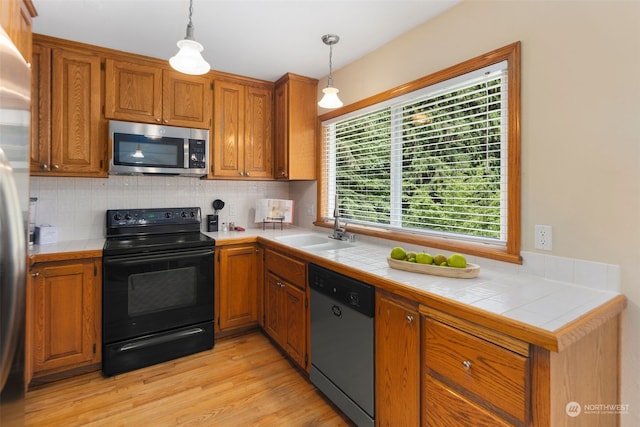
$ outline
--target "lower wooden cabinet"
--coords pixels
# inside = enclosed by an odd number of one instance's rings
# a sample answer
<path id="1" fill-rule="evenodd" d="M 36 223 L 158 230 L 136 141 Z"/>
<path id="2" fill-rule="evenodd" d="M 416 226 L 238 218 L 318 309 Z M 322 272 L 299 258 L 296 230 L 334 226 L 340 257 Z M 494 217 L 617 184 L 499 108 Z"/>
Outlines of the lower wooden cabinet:
<path id="1" fill-rule="evenodd" d="M 418 426 L 420 422 L 420 317 L 416 303 L 397 297 L 379 290 L 376 293 L 376 316 L 375 321 L 376 339 L 375 343 L 376 351 L 376 426 Z"/>
<path id="2" fill-rule="evenodd" d="M 218 247 L 216 274 L 218 279 L 216 288 L 217 300 L 217 329 L 222 332 L 254 326 L 258 325 L 258 283 L 262 270 L 262 250 L 254 243 L 247 244 L 224 246 Z"/>
<path id="3" fill-rule="evenodd" d="M 102 262 L 99 258 L 37 263 L 30 266 L 30 277 L 27 295 L 27 371 L 37 378 L 98 364 L 101 362 L 101 282 Z"/>
<path id="4" fill-rule="evenodd" d="M 422 317 L 422 393 L 423 425 L 440 426 L 447 419 L 456 419 L 457 425 L 466 426 L 491 425 L 511 425 L 524 426 L 530 424 L 531 370 L 528 344 L 447 315 L 439 315 L 434 311 L 437 318 L 426 316 Z"/>
<path id="5" fill-rule="evenodd" d="M 303 370 L 308 368 L 307 344 L 308 330 L 308 307 L 306 289 L 306 267 L 304 263 L 274 252 L 267 249 L 265 263 L 264 318 L 264 328 L 267 333 Z"/>

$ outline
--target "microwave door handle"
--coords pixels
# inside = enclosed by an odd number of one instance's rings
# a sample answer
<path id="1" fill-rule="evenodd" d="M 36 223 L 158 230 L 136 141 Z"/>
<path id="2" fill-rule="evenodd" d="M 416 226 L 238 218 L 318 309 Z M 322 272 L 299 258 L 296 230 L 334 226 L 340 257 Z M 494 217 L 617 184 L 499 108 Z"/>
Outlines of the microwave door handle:
<path id="1" fill-rule="evenodd" d="M 25 236 L 16 185 L 12 173 L 12 169 L 2 149 L 0 149 L 0 287 L 2 308 L 0 306 L 0 389 L 3 389 L 8 378 L 15 353 L 21 318 L 20 304 L 24 301 L 24 278 L 26 273 L 25 244 Z"/>
<path id="2" fill-rule="evenodd" d="M 184 169 L 188 169 L 189 168 L 190 154 L 190 140 L 189 138 L 185 138 L 183 146 L 183 165 Z"/>

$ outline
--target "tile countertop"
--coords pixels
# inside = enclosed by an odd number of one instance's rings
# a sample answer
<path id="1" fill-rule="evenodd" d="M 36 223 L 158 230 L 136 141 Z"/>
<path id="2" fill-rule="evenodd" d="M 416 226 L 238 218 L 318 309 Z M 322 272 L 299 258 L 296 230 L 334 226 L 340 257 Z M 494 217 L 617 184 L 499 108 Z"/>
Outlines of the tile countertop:
<path id="1" fill-rule="evenodd" d="M 427 251 L 433 254 L 439 253 L 437 249 L 427 249 L 417 246 L 357 235 L 357 240 L 353 246 L 337 249 L 318 250 L 299 248 L 313 262 L 324 263 L 328 266 L 347 267 L 346 271 L 356 270 L 365 276 L 394 283 L 393 289 L 399 289 L 426 298 L 418 301 L 437 301 L 474 314 L 471 320 L 493 327 L 501 323 L 509 325 L 501 331 L 528 340 L 533 336 L 538 338 L 537 344 L 554 351 L 561 350 L 624 309 L 627 299 L 618 292 L 603 290 L 552 280 L 524 272 L 521 266 L 470 256 L 466 257 L 469 262 L 480 265 L 480 275 L 475 279 L 458 279 L 408 272 L 390 268 L 386 260 L 392 247 L 401 245 L 408 251 Z M 325 238 L 332 230 L 316 228 L 315 229 L 279 230 L 249 230 L 245 232 L 282 245 L 278 238 L 286 235 L 312 233 Z M 220 244 L 231 243 L 240 233 L 236 232 L 205 233 L 215 238 Z"/>
<path id="2" fill-rule="evenodd" d="M 477 278 L 459 279 L 421 274 L 393 269 L 388 266 L 386 259 L 392 246 L 402 246 L 409 251 L 429 251 L 434 255 L 437 250 L 357 235 L 357 241 L 350 247 L 318 250 L 301 248 L 294 248 L 313 262 L 340 269 L 355 271 L 360 275 L 371 278 L 373 282 L 389 283 L 392 289 L 417 296 L 419 302 L 455 306 L 456 310 L 471 314 L 471 320 L 517 337 L 526 338 L 537 337 L 539 342 L 533 342 L 553 351 L 559 351 L 621 311 L 626 307 L 626 298 L 617 292 L 594 289 L 573 284 L 556 281 L 525 273 L 520 266 L 471 256 L 467 257 L 468 262 L 480 265 L 480 273 Z M 238 243 L 255 242 L 258 238 L 286 246 L 279 238 L 295 234 L 315 234 L 320 237 L 327 237 L 331 230 L 319 228 L 309 229 L 290 228 L 283 230 L 275 229 L 249 229 L 243 232 L 236 231 L 203 233 L 215 239 L 218 246 Z M 100 256 L 105 239 L 94 239 L 85 241 L 72 241 L 31 247 L 30 252 L 32 261 L 58 254 L 73 252 L 89 252 Z"/>

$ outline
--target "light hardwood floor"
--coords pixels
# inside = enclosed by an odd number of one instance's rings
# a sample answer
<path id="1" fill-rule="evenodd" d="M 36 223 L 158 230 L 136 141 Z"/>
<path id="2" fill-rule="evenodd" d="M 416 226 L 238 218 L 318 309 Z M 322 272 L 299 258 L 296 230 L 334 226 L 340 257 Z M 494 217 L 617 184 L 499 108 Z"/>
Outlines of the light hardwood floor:
<path id="1" fill-rule="evenodd" d="M 217 341 L 214 349 L 161 364 L 104 379 L 100 372 L 94 372 L 40 386 L 27 392 L 25 426 L 143 426 L 147 427 L 168 426 L 353 426 L 350 422 L 325 400 L 322 396 L 260 332 Z"/>

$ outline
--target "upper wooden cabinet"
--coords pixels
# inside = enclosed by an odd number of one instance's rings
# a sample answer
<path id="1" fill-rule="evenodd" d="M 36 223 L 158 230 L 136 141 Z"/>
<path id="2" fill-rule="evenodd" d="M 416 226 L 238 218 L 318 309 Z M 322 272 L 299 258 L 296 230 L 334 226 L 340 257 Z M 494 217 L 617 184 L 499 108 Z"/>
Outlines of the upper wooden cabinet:
<path id="1" fill-rule="evenodd" d="M 276 82 L 275 95 L 275 179 L 304 180 L 316 179 L 316 152 L 317 110 L 316 101 L 318 80 L 288 73 Z"/>
<path id="2" fill-rule="evenodd" d="M 211 124 L 211 82 L 208 77 L 187 75 L 171 70 L 148 64 L 110 59 L 105 60 L 105 118 L 110 119 L 209 129 Z"/>
<path id="3" fill-rule="evenodd" d="M 100 135 L 101 123 L 100 115 L 101 103 L 101 78 L 100 57 L 89 52 L 83 52 L 52 46 L 34 44 L 32 87 L 33 98 L 32 107 L 31 164 L 31 175 L 86 176 L 106 176 L 106 141 Z"/>
<path id="4" fill-rule="evenodd" d="M 0 23 L 10 38 L 16 46 L 26 61 L 31 63 L 32 57 L 32 17 L 38 16 L 31 0 L 2 0 L 0 3 Z"/>
<path id="5" fill-rule="evenodd" d="M 273 107 L 273 91 L 271 87 L 259 87 L 246 85 L 236 82 L 217 80 L 214 85 L 214 118 L 211 157 L 212 170 L 209 177 L 261 179 L 273 177 Z"/>

